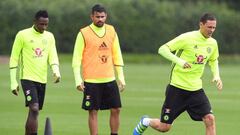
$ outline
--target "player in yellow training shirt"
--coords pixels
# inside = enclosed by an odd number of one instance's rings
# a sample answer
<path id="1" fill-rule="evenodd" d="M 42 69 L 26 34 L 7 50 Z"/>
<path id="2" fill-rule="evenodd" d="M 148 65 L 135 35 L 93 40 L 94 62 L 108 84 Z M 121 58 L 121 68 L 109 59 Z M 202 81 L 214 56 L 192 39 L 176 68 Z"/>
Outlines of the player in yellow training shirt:
<path id="1" fill-rule="evenodd" d="M 193 31 L 182 34 L 179 36 L 168 42 L 159 48 L 159 54 L 160 54 L 167 59 L 173 62 L 173 66 L 170 78 L 170 83 L 167 87 L 166 92 L 166 98 L 164 103 L 162 107 L 161 118 L 159 119 L 152 119 L 147 116 L 143 116 L 138 124 L 133 131 L 133 135 L 141 135 L 147 128 L 149 126 L 161 132 L 165 132 L 169 131 L 171 127 L 173 122 L 182 112 L 187 111 L 191 118 L 196 121 L 203 121 L 205 125 L 206 129 L 206 135 L 216 135 L 215 120 L 209 101 L 202 87 L 202 82 L 201 78 L 206 64 L 209 63 L 211 70 L 213 74 L 213 82 L 215 82 L 218 89 L 221 90 L 223 85 L 219 75 L 218 60 L 219 53 L 217 44 L 216 40 L 212 38 L 212 35 L 215 30 L 216 26 L 216 18 L 212 14 L 206 13 L 201 17 L 199 25 L 200 29 L 196 31 Z M 175 55 L 170 52 L 176 51 Z"/>
<path id="2" fill-rule="evenodd" d="M 98 135 L 98 123 L 97 119 L 98 115 L 98 110 L 103 110 L 110 109 L 110 125 L 111 135 L 118 135 L 119 123 L 120 123 L 119 116 L 121 105 L 119 90 L 122 91 L 125 86 L 125 82 L 123 72 L 123 61 L 118 38 L 117 34 L 113 26 L 104 23 L 106 22 L 107 14 L 105 8 L 98 4 L 92 7 L 91 19 L 93 23 L 86 27 L 81 29 L 77 36 L 73 56 L 72 65 L 74 73 L 75 79 L 76 88 L 80 91 L 82 91 L 84 95 L 82 104 L 82 108 L 89 111 L 89 127 L 91 135 Z M 120 87 L 118 87 L 116 82 L 116 78 Z M 115 79 L 115 70 L 117 75 Z"/>
<path id="3" fill-rule="evenodd" d="M 21 80 L 21 83 L 25 97 L 26 106 L 28 106 L 29 110 L 25 128 L 26 128 L 25 135 L 37 135 L 38 127 L 38 116 L 39 112 L 42 108 L 44 103 L 45 91 L 47 79 L 47 69 L 49 64 L 53 70 L 54 80 L 55 84 L 60 81 L 59 63 L 55 44 L 55 40 L 53 34 L 47 31 L 46 30 L 49 22 L 48 13 L 46 10 L 40 10 L 35 14 L 35 18 L 33 27 L 22 30 L 17 33 L 12 49 L 9 66 L 10 66 L 11 90 L 14 95 L 18 95 L 19 88 L 17 78 L 16 80 L 17 73 L 17 69 L 19 69 L 19 76 Z"/>

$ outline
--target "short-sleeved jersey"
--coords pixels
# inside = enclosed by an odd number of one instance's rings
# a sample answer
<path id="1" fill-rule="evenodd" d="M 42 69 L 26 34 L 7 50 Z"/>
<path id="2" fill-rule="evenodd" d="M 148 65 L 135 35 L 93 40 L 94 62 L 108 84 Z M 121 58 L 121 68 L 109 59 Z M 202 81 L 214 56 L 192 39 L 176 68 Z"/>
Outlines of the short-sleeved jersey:
<path id="1" fill-rule="evenodd" d="M 187 90 L 192 91 L 198 90 L 202 88 L 202 82 L 201 78 L 206 64 L 208 61 L 212 61 L 217 60 L 218 56 L 219 56 L 218 47 L 216 40 L 212 38 L 206 38 L 199 32 L 201 31 L 191 31 L 193 32 L 189 32 L 182 34 L 174 39 L 165 44 L 170 48 L 171 53 L 172 52 L 176 51 L 175 55 L 176 55 L 190 64 L 191 64 L 191 68 L 184 69 L 184 68 L 176 64 L 173 64 L 173 67 L 170 78 L 170 84 L 176 87 Z"/>
<path id="2" fill-rule="evenodd" d="M 20 79 L 25 79 L 34 81 L 42 83 L 46 83 L 47 81 L 47 74 L 48 64 L 53 65 L 59 65 L 59 63 L 55 44 L 55 40 L 53 34 L 47 31 L 45 31 L 42 33 L 37 32 L 32 26 L 31 28 L 25 29 L 17 33 L 13 46 L 11 55 L 10 60 L 10 69 L 12 68 L 16 68 L 19 66 L 19 74 Z"/>

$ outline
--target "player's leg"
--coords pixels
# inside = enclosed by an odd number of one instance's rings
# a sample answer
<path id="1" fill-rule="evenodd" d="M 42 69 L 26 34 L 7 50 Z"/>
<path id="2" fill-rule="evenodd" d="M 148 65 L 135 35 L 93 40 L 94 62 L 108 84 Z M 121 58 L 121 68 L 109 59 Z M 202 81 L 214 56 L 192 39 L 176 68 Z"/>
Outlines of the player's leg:
<path id="1" fill-rule="evenodd" d="M 150 123 L 151 119 L 146 115 L 142 116 L 142 118 L 140 120 L 140 121 L 134 129 L 133 134 L 134 135 L 139 135 L 144 134 L 142 133 L 146 130 Z"/>
<path id="2" fill-rule="evenodd" d="M 100 107 L 99 108 L 101 101 L 101 97 L 102 97 L 100 89 L 101 88 L 101 84 L 92 83 L 84 82 L 85 88 L 83 95 L 84 93 L 84 95 L 82 103 L 82 107 L 84 110 L 88 110 L 89 113 L 88 122 L 89 127 L 90 135 L 97 135 L 98 133 L 98 111 Z"/>
<path id="3" fill-rule="evenodd" d="M 89 110 L 89 116 L 88 121 L 89 125 L 90 135 L 97 135 L 98 133 L 98 111 L 96 110 Z"/>
<path id="4" fill-rule="evenodd" d="M 162 107 L 161 118 L 149 118 L 145 116 L 143 116 L 138 124 L 135 128 L 133 132 L 133 135 L 141 135 L 147 128 L 149 126 L 156 130 L 160 132 L 166 132 L 170 130 L 171 128 L 172 123 L 185 109 L 186 104 L 184 103 L 185 97 L 185 93 L 180 90 L 180 89 L 170 85 L 168 85 L 166 91 L 166 97 L 164 103 Z"/>
<path id="5" fill-rule="evenodd" d="M 216 129 L 215 122 L 215 118 L 213 114 L 208 114 L 203 117 L 203 121 L 206 127 L 206 135 L 216 135 Z"/>
<path id="6" fill-rule="evenodd" d="M 29 104 L 29 111 L 25 127 L 26 129 L 26 133 L 24 134 L 29 135 L 37 135 L 38 127 L 38 121 L 39 107 L 38 103 L 32 103 L 34 104 Z"/>
<path id="7" fill-rule="evenodd" d="M 116 81 L 111 81 L 113 82 L 104 83 L 102 88 L 102 103 L 100 107 L 101 111 L 102 110 L 110 109 L 110 123 L 109 121 L 111 131 L 110 135 L 117 135 L 118 133 L 119 128 L 120 124 L 120 114 L 121 102 L 119 90 L 117 85 Z"/>
<path id="8" fill-rule="evenodd" d="M 148 118 L 148 116 L 144 115 L 146 116 L 143 116 L 138 124 L 135 128 L 133 132 L 133 135 L 139 135 L 143 134 L 143 133 L 147 128 L 149 126 L 154 129 L 160 132 L 166 132 L 170 130 L 171 126 L 171 124 L 163 123 L 161 122 L 159 118 Z"/>
<path id="9" fill-rule="evenodd" d="M 39 110 L 41 110 L 44 102 L 45 92 L 45 85 L 47 84 L 43 84 L 41 83 L 35 82 L 28 80 L 21 80 L 22 87 L 24 92 L 26 105 L 27 106 L 29 107 L 29 110 L 25 127 L 26 131 L 25 132 L 26 135 L 37 135 L 38 127 L 38 120 Z"/>
<path id="10" fill-rule="evenodd" d="M 120 117 L 119 119 L 120 115 L 120 108 L 114 108 L 110 109 L 110 121 L 111 135 L 117 135 L 120 123 Z"/>
<path id="11" fill-rule="evenodd" d="M 188 102 L 190 103 L 188 108 L 187 111 L 193 120 L 198 121 L 203 121 L 205 125 L 206 129 L 206 135 L 216 135 L 215 118 L 213 114 L 212 115 L 211 107 L 210 103 L 203 89 L 196 91 L 192 93 L 192 95 Z"/>
<path id="12" fill-rule="evenodd" d="M 151 119 L 149 125 L 151 127 L 156 130 L 160 132 L 166 132 L 170 130 L 171 128 L 171 124 L 163 123 L 159 120 L 161 119 Z"/>

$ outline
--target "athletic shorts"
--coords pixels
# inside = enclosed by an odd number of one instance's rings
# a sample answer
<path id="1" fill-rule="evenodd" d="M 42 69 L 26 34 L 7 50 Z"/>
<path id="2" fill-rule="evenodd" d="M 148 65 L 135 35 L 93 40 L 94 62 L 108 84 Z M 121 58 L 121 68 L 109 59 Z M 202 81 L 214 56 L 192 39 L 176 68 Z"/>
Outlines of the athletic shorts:
<path id="1" fill-rule="evenodd" d="M 101 83 L 92 83 L 84 82 L 85 87 L 84 92 L 84 96 L 82 104 L 82 108 L 86 110 L 104 110 L 114 108 L 121 108 L 121 103 L 119 91 L 116 81 L 111 81 L 113 82 Z"/>
<path id="2" fill-rule="evenodd" d="M 43 106 L 44 102 L 45 94 L 45 90 L 46 84 L 41 83 L 28 80 L 26 80 L 22 79 L 21 82 L 22 87 L 25 97 L 25 105 L 28 106 L 31 104 L 38 103 L 39 105 L 39 110 L 41 110 Z"/>
<path id="3" fill-rule="evenodd" d="M 161 115 L 161 122 L 169 124 L 172 124 L 173 122 L 182 112 L 187 111 L 191 118 L 196 121 L 202 121 L 202 118 L 207 114 L 213 113 L 211 111 L 211 106 L 209 101 L 203 89 L 202 89 L 195 91 L 189 91 L 178 88 L 171 85 L 168 85 L 166 91 L 166 98 L 163 105 Z"/>

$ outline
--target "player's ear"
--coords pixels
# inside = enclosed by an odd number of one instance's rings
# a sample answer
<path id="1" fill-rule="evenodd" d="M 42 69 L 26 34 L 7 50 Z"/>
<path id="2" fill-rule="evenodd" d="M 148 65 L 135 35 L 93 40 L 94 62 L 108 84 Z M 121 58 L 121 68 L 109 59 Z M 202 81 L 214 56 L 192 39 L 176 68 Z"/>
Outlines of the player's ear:
<path id="1" fill-rule="evenodd" d="M 91 13 L 90 16 L 90 17 L 93 22 L 94 16 L 95 15 Z"/>
<path id="2" fill-rule="evenodd" d="M 201 29 L 203 26 L 204 25 L 203 22 L 199 22 L 199 28 Z"/>

